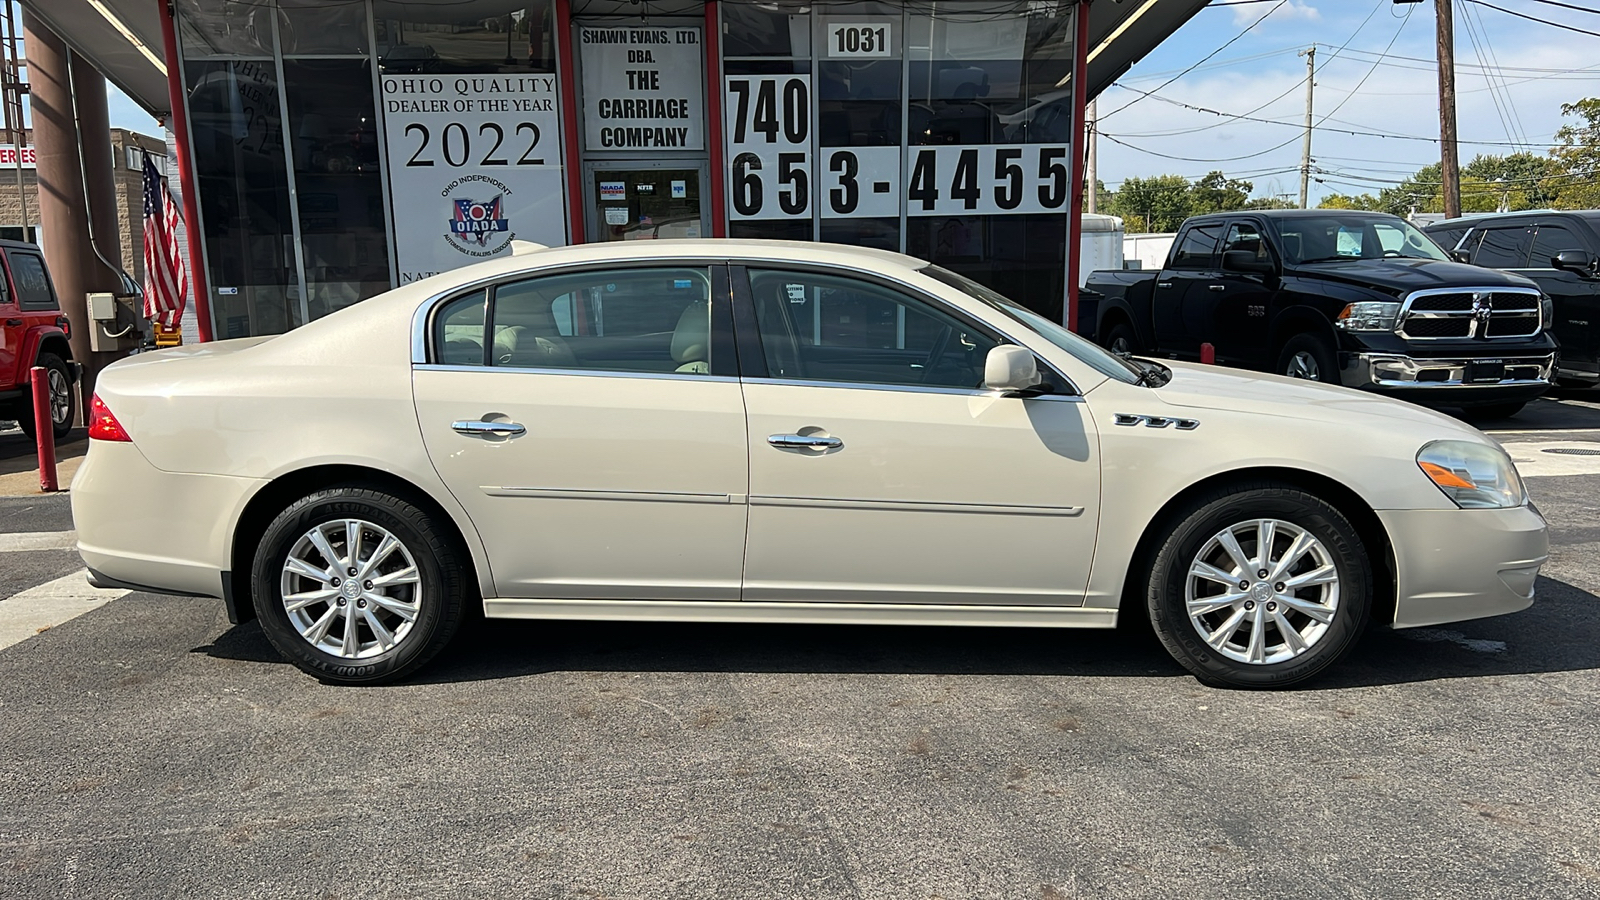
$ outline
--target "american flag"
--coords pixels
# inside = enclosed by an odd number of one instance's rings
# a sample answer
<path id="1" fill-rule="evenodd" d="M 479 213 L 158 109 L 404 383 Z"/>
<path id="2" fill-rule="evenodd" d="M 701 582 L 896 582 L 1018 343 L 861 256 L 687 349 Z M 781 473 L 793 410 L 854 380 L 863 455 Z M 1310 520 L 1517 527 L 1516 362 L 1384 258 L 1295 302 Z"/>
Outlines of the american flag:
<path id="1" fill-rule="evenodd" d="M 186 269 L 179 251 L 177 227 L 180 222 L 179 213 L 162 177 L 148 153 L 143 153 L 143 167 L 144 316 L 172 328 L 178 325 L 186 304 L 188 287 Z"/>

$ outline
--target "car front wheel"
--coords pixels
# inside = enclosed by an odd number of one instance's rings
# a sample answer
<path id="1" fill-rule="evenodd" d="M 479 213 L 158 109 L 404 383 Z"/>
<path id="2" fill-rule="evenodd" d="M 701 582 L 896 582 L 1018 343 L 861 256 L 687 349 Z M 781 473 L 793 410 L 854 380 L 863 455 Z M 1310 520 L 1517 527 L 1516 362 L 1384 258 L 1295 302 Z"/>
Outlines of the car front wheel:
<path id="1" fill-rule="evenodd" d="M 1218 492 L 1195 501 L 1177 516 L 1158 552 L 1147 585 L 1148 611 L 1157 634 L 1172 656 L 1199 679 L 1214 685 L 1247 688 L 1286 687 L 1316 676 L 1350 649 L 1367 622 L 1374 580 L 1368 553 L 1355 529 L 1339 510 L 1318 497 L 1290 485 L 1262 484 Z"/>
<path id="2" fill-rule="evenodd" d="M 1340 383 L 1334 350 L 1323 340 L 1309 333 L 1293 336 L 1280 351 L 1276 372 L 1289 377 L 1334 384 Z"/>
<path id="3" fill-rule="evenodd" d="M 449 642 L 461 620 L 467 583 L 447 531 L 429 514 L 407 500 L 377 489 L 344 485 L 316 492 L 290 504 L 267 528 L 258 545 L 252 573 L 253 601 L 265 635 L 286 659 L 325 682 L 352 685 L 383 683 L 400 679 L 424 665 Z"/>

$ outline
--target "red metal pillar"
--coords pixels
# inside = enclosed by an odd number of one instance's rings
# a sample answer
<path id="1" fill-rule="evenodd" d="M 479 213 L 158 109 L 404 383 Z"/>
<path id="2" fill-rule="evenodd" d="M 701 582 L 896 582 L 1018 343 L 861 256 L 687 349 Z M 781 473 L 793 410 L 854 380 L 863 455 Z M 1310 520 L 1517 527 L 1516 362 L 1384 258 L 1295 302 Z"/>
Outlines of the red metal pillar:
<path id="1" fill-rule="evenodd" d="M 1076 332 L 1077 326 L 1081 258 L 1082 210 L 1087 144 L 1087 124 L 1085 120 L 1088 40 L 1088 15 L 1090 0 L 1080 0 L 1074 12 L 1076 29 L 1072 83 L 1074 132 L 1077 137 L 1072 156 L 1072 187 L 1068 221 L 1066 326 Z"/>
<path id="2" fill-rule="evenodd" d="M 554 8 L 557 54 L 557 77 L 561 100 L 565 173 L 567 182 L 567 203 L 570 243 L 578 244 L 586 242 L 583 180 L 579 149 L 578 121 L 579 117 L 574 76 L 572 26 L 570 0 L 555 0 Z"/>
<path id="3" fill-rule="evenodd" d="M 171 127 L 174 137 L 178 179 L 181 187 L 184 222 L 189 261 L 188 281 L 192 288 L 193 313 L 201 343 L 214 340 L 214 333 L 208 283 L 198 209 L 198 189 L 197 178 L 190 152 L 191 148 L 172 8 L 167 0 L 155 0 L 159 8 L 167 72 Z"/>
<path id="4" fill-rule="evenodd" d="M 53 414 L 48 381 L 49 369 L 35 365 L 31 370 L 31 382 L 35 430 L 40 479 L 41 492 L 55 492 L 59 490 L 55 450 Z"/>
<path id="5" fill-rule="evenodd" d="M 705 4 L 705 43 L 707 83 L 707 118 L 704 131 L 708 136 L 710 182 L 709 186 L 711 237 L 726 238 L 727 227 L 724 190 L 723 118 L 721 108 L 720 32 L 718 8 L 718 0 L 708 0 Z"/>

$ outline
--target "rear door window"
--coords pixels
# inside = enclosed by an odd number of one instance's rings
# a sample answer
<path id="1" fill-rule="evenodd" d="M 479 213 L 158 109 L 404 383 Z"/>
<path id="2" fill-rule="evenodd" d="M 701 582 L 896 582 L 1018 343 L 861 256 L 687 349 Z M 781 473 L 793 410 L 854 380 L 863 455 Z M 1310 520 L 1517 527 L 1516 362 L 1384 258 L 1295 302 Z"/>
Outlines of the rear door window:
<path id="1" fill-rule="evenodd" d="M 1560 225 L 1539 225 L 1534 239 L 1532 255 L 1529 265 L 1534 268 L 1554 268 L 1553 258 L 1560 252 L 1566 250 L 1585 250 L 1585 243 L 1570 230 Z"/>
<path id="2" fill-rule="evenodd" d="M 1213 267 L 1213 261 L 1222 229 L 1222 223 L 1207 223 L 1191 227 L 1184 235 L 1172 257 L 1171 268 L 1180 269 L 1207 269 Z"/>
<path id="3" fill-rule="evenodd" d="M 28 252 L 11 252 L 7 254 L 20 307 L 23 311 L 55 311 L 58 307 L 42 258 L 36 254 Z"/>
<path id="4" fill-rule="evenodd" d="M 1480 266 L 1494 268 L 1523 268 L 1527 266 L 1532 242 L 1532 231 L 1524 226 L 1485 229 L 1483 239 L 1473 259 L 1473 263 Z"/>

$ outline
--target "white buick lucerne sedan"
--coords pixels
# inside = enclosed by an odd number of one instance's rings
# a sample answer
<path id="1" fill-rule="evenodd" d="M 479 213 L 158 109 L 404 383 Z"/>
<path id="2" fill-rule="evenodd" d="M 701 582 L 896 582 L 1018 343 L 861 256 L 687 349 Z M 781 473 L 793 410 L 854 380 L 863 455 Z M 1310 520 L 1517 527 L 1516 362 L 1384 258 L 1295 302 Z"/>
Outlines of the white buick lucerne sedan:
<path id="1" fill-rule="evenodd" d="M 236 340 L 134 356 L 104 371 L 92 402 L 91 449 L 71 488 L 80 551 L 96 584 L 221 598 L 234 623 L 255 617 L 277 650 L 304 670 L 331 683 L 367 684 L 403 678 L 449 643 L 469 603 L 506 618 L 1113 627 L 1121 616 L 1146 617 L 1173 657 L 1206 683 L 1251 687 L 1291 685 L 1324 670 L 1351 647 L 1370 621 L 1405 628 L 1512 612 L 1529 606 L 1547 549 L 1546 527 L 1505 452 L 1474 428 L 1415 406 L 1333 386 L 1220 368 L 1117 358 L 973 281 L 905 255 L 827 244 L 697 240 L 536 248 L 416 282 L 276 337 Z"/>

